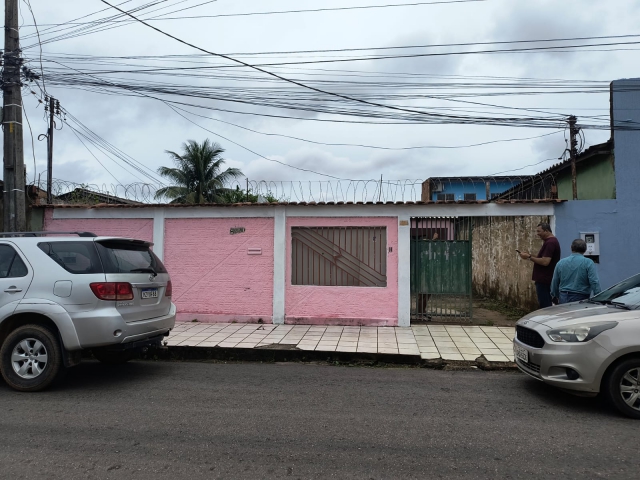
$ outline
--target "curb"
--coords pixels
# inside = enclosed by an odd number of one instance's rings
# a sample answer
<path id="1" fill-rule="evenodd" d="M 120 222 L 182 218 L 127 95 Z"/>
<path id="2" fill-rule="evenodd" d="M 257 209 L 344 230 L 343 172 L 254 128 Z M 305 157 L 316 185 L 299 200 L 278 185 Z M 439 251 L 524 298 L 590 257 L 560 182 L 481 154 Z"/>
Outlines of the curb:
<path id="1" fill-rule="evenodd" d="M 489 362 L 482 355 L 474 361 L 445 360 L 441 358 L 426 360 L 417 355 L 409 355 L 345 352 L 300 350 L 294 347 L 285 349 L 263 348 L 256 349 L 238 348 L 175 346 L 169 346 L 151 351 L 142 356 L 143 359 L 169 361 L 204 361 L 208 360 L 225 361 L 261 362 L 265 363 L 286 362 L 322 362 L 332 364 L 347 364 L 371 366 L 393 365 L 435 369 L 476 368 L 487 371 L 504 370 L 518 370 L 514 362 Z"/>

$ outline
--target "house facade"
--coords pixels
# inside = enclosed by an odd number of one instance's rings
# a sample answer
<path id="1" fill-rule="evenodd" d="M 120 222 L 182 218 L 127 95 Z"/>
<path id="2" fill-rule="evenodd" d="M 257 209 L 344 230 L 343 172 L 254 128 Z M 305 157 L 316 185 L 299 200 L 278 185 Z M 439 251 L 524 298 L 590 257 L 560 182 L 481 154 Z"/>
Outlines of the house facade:
<path id="1" fill-rule="evenodd" d="M 470 233 L 466 225 L 471 225 L 473 218 L 553 216 L 556 200 L 540 202 L 450 204 L 433 202 L 358 204 L 259 204 L 183 206 L 173 205 L 139 205 L 53 206 L 44 208 L 44 229 L 51 231 L 89 231 L 102 236 L 126 236 L 154 242 L 154 252 L 162 259 L 172 276 L 175 303 L 182 321 L 327 324 L 393 326 L 408 326 L 421 306 L 434 306 L 433 314 L 449 318 L 463 315 L 461 302 L 451 303 L 454 299 L 471 300 L 470 288 L 460 290 L 460 285 L 471 285 L 470 268 L 459 268 L 470 255 Z M 428 272 L 440 269 L 425 283 L 416 283 L 415 265 Z"/>

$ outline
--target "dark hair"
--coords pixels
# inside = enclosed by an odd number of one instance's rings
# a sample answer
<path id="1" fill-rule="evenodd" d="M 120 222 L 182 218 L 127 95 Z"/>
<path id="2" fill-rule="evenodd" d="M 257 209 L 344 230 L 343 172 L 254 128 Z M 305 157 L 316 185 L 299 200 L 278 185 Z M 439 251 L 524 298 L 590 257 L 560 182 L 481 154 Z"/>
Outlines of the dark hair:
<path id="1" fill-rule="evenodd" d="M 572 242 L 571 247 L 571 251 L 573 252 L 580 253 L 584 254 L 585 253 L 587 249 L 587 245 L 585 241 L 581 239 L 576 239 Z"/>
<path id="2" fill-rule="evenodd" d="M 537 226 L 542 228 L 543 231 L 552 232 L 550 224 L 545 222 L 542 222 L 537 225 Z"/>

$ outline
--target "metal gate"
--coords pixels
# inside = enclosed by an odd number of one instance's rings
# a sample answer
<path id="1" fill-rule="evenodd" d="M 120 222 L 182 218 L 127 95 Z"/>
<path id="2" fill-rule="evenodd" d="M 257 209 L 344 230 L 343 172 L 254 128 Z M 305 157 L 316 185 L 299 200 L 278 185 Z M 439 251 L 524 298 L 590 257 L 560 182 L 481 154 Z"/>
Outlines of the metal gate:
<path id="1" fill-rule="evenodd" d="M 472 219 L 468 217 L 416 217 L 411 219 L 411 314 L 412 322 L 429 321 L 469 321 L 472 317 L 472 269 L 471 255 Z"/>

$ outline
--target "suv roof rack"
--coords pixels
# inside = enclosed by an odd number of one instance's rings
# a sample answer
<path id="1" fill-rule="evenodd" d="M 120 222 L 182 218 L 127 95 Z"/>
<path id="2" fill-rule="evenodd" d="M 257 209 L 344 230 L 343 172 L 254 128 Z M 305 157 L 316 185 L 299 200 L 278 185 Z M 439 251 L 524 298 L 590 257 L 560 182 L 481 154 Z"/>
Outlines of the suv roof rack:
<path id="1" fill-rule="evenodd" d="M 13 237 L 17 236 L 32 237 L 50 235 L 77 235 L 80 237 L 97 237 L 97 235 L 91 232 L 71 231 L 37 231 L 35 232 L 0 232 L 0 237 Z"/>

